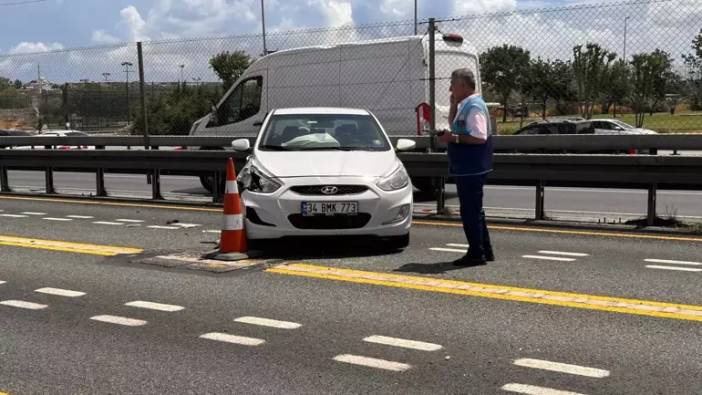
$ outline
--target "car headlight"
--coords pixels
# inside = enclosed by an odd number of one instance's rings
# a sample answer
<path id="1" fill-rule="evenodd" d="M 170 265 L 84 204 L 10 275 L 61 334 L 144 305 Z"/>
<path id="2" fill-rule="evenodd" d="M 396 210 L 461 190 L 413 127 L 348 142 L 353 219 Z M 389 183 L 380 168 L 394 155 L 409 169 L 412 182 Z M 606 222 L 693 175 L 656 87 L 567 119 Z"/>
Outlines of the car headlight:
<path id="1" fill-rule="evenodd" d="M 385 191 L 394 191 L 402 189 L 406 187 L 409 183 L 410 179 L 404 167 L 400 164 L 391 174 L 383 178 L 378 181 L 377 186 L 381 189 Z"/>
<path id="2" fill-rule="evenodd" d="M 253 166 L 243 168 L 237 177 L 237 181 L 241 186 L 242 188 L 253 192 L 264 193 L 273 193 L 281 187 L 281 184 L 275 181 L 270 177 L 266 175 L 255 167 Z"/>

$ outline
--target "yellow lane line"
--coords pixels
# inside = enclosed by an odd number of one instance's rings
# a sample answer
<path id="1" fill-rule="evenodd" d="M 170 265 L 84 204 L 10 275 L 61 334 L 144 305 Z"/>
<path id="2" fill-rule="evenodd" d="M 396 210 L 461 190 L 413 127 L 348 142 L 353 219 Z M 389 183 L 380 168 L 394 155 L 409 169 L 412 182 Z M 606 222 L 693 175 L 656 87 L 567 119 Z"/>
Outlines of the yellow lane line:
<path id="1" fill-rule="evenodd" d="M 603 231 L 573 230 L 555 229 L 531 227 L 501 226 L 503 225 L 489 225 L 488 229 L 524 232 L 561 234 L 592 236 L 621 238 L 644 239 L 702 242 L 702 238 L 697 237 L 677 236 L 670 236 L 656 235 L 637 233 L 630 233 Z M 462 227 L 461 222 L 428 221 L 422 220 L 414 220 L 413 224 L 418 225 L 448 227 Z"/>
<path id="2" fill-rule="evenodd" d="M 678 304 L 643 300 L 554 291 L 469 282 L 456 280 L 448 280 L 417 276 L 413 276 L 328 267 L 301 263 L 293 263 L 279 266 L 265 270 L 271 273 L 320 279 L 410 289 L 431 292 L 452 294 L 566 307 L 654 317 L 702 322 L 702 306 Z"/>
<path id="3" fill-rule="evenodd" d="M 62 241 L 48 240 L 11 236 L 0 235 L 0 246 L 8 246 L 56 251 L 74 253 L 104 256 L 114 256 L 122 254 L 137 254 L 143 252 L 143 249 L 115 246 L 90 244 L 84 243 L 78 243 Z"/>
<path id="4" fill-rule="evenodd" d="M 111 206 L 118 207 L 132 207 L 143 208 L 166 209 L 186 211 L 216 212 L 221 213 L 223 209 L 219 208 L 195 207 L 187 206 L 154 204 L 144 203 L 146 204 L 137 203 L 117 202 L 101 201 L 82 199 L 78 200 L 74 199 L 49 198 L 10 196 L 0 196 L 0 200 L 13 200 L 30 201 L 47 202 L 62 203 L 86 205 Z"/>

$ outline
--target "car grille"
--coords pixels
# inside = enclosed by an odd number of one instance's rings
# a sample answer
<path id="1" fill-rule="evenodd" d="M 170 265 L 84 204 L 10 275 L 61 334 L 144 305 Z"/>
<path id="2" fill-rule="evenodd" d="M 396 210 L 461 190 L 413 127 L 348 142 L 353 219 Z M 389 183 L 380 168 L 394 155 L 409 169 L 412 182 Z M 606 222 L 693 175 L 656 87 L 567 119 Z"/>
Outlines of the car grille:
<path id="1" fill-rule="evenodd" d="M 304 195 L 314 195 L 331 196 L 344 195 L 359 194 L 368 190 L 368 187 L 364 185 L 315 185 L 313 186 L 295 186 L 291 187 L 291 190 L 299 194 Z M 332 195 L 327 195 L 321 192 L 322 188 L 326 187 L 331 186 L 338 188 L 338 192 Z"/>
<path id="2" fill-rule="evenodd" d="M 316 216 L 306 217 L 299 214 L 294 214 L 287 217 L 293 226 L 299 229 L 356 229 L 364 227 L 371 220 L 371 215 L 366 213 L 360 213 L 357 215 L 349 216 L 345 215 L 325 216 Z"/>

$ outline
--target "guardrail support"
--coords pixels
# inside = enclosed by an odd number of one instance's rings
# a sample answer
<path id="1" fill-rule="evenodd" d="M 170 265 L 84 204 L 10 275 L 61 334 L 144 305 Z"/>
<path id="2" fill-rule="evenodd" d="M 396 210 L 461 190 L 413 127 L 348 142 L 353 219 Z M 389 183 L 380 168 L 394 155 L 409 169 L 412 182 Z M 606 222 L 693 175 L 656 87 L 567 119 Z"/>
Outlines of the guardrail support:
<path id="1" fill-rule="evenodd" d="M 544 205 L 545 196 L 544 185 L 544 181 L 539 181 L 536 186 L 535 203 L 535 220 L 545 220 Z"/>
<path id="2" fill-rule="evenodd" d="M 54 185 L 53 170 L 50 166 L 45 169 L 45 193 L 48 194 L 55 194 L 56 192 Z"/>
<path id="3" fill-rule="evenodd" d="M 3 166 L 0 166 L 0 191 L 3 192 L 11 192 L 11 188 L 9 186 L 9 181 L 7 167 Z"/>
<path id="4" fill-rule="evenodd" d="M 152 194 L 152 199 L 155 200 L 162 200 L 164 199 L 162 195 L 161 196 L 160 177 L 160 170 L 158 169 L 153 169 L 151 174 Z"/>
<path id="5" fill-rule="evenodd" d="M 222 174 L 218 171 L 213 172 L 212 185 L 212 199 L 213 203 L 219 203 L 223 202 L 223 193 L 226 191 L 220 191 L 220 187 L 222 179 Z"/>
<path id="6" fill-rule="evenodd" d="M 96 196 L 98 196 L 102 197 L 107 196 L 107 192 L 105 187 L 104 174 L 104 169 L 100 168 L 99 167 L 96 171 Z"/>
<path id="7" fill-rule="evenodd" d="M 656 214 L 657 184 L 652 184 L 648 189 L 648 193 L 647 216 L 647 226 L 652 226 L 655 224 Z"/>

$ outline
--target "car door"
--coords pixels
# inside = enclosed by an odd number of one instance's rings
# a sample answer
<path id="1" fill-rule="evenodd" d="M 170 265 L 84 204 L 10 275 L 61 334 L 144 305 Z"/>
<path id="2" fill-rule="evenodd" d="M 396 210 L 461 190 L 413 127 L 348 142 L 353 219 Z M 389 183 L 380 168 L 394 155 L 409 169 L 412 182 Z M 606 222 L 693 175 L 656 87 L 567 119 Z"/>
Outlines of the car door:
<path id="1" fill-rule="evenodd" d="M 256 135 L 266 112 L 266 104 L 264 92 L 264 78 L 260 75 L 255 75 L 240 81 L 225 99 L 218 106 L 215 113 L 211 114 L 203 134 L 208 135 L 228 135 L 244 137 L 252 137 Z"/>

